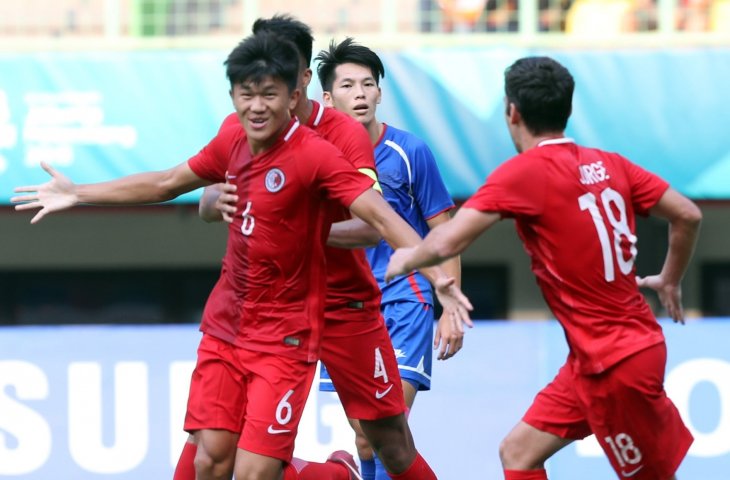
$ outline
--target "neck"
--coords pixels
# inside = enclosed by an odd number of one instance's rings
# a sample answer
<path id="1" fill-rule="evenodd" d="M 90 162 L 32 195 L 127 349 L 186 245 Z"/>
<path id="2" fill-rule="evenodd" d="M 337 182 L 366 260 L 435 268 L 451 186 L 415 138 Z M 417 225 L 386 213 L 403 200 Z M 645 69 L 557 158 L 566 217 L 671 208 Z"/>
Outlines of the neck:
<path id="1" fill-rule="evenodd" d="M 305 125 L 309 119 L 313 110 L 313 106 L 312 101 L 308 99 L 309 98 L 305 95 L 301 97 L 300 96 L 300 100 L 297 104 L 292 113 L 294 115 L 298 118 L 301 124 Z"/>
<path id="2" fill-rule="evenodd" d="M 269 137 L 260 141 L 249 139 L 249 147 L 253 156 L 259 155 L 260 154 L 271 148 L 282 135 L 289 125 L 290 121 L 288 120 L 282 124 L 282 125 L 276 132 L 276 133 Z"/>
<path id="3" fill-rule="evenodd" d="M 372 121 L 364 125 L 367 131 L 370 138 L 372 144 L 375 145 L 380 138 L 383 132 L 384 126 L 382 122 L 378 122 L 376 118 L 373 118 Z"/>
<path id="4" fill-rule="evenodd" d="M 546 140 L 556 139 L 564 137 L 564 132 L 545 133 L 538 135 L 532 135 L 529 131 L 525 130 L 522 136 L 521 143 L 522 151 L 525 151 L 535 147 L 540 143 Z"/>

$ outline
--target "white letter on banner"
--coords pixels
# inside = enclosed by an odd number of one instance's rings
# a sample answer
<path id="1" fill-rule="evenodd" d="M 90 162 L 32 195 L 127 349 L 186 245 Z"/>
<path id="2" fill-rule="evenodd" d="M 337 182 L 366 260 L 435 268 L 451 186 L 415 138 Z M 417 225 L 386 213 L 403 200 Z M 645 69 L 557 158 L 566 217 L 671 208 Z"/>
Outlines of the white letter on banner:
<path id="1" fill-rule="evenodd" d="M 0 366 L 0 476 L 14 476 L 28 474 L 44 465 L 50 456 L 52 441 L 51 431 L 47 422 L 40 414 L 5 394 L 7 388 L 14 389 L 17 399 L 38 400 L 48 398 L 49 387 L 46 375 L 39 367 L 31 363 L 22 361 L 1 361 Z M 14 439 L 15 448 L 8 448 L 8 436 Z"/>
<path id="2" fill-rule="evenodd" d="M 191 376 L 195 366 L 195 361 L 177 361 L 171 363 L 169 370 L 170 398 L 169 401 L 170 425 L 170 465 L 174 467 L 177 463 L 182 449 L 186 441 L 188 435 L 183 429 Z"/>
<path id="3" fill-rule="evenodd" d="M 95 473 L 109 474 L 126 472 L 135 468 L 142 462 L 147 453 L 149 439 L 148 388 L 148 372 L 146 364 L 142 362 L 121 362 L 115 365 L 114 374 L 114 444 L 110 447 L 104 446 L 103 438 L 102 391 L 102 380 L 101 366 L 95 362 L 73 362 L 69 367 L 69 448 L 72 458 L 85 470 Z"/>
<path id="4" fill-rule="evenodd" d="M 668 395 L 676 405 L 682 417 L 695 439 L 689 453 L 694 456 L 703 457 L 721 456 L 730 453 L 730 363 L 719 359 L 699 358 L 682 363 L 672 370 L 667 377 L 665 384 Z M 720 399 L 720 413 L 717 427 L 713 432 L 705 433 L 697 431 L 690 422 L 690 409 L 689 402 L 692 391 L 697 384 L 704 381 L 709 382 L 717 389 Z"/>

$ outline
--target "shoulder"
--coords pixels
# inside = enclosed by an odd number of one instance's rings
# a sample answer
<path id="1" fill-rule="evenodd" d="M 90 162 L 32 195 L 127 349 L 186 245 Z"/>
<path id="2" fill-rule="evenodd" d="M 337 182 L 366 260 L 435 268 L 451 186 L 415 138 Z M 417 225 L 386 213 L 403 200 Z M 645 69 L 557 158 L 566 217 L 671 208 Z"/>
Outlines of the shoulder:
<path id="1" fill-rule="evenodd" d="M 321 135 L 321 132 L 300 124 L 291 141 L 288 148 L 296 150 L 298 155 L 305 154 L 323 154 L 327 155 L 334 154 L 339 154 L 340 150 L 329 141 Z"/>
<path id="2" fill-rule="evenodd" d="M 429 160 L 433 158 L 433 154 L 427 144 L 419 137 L 410 132 L 386 125 L 384 134 L 379 146 L 382 149 L 397 151 L 401 156 L 405 156 L 413 161 L 424 160 Z"/>
<path id="3" fill-rule="evenodd" d="M 238 126 L 242 131 L 243 129 L 236 113 L 234 112 L 225 117 L 219 128 L 219 132 L 231 126 Z"/>
<path id="4" fill-rule="evenodd" d="M 360 129 L 364 130 L 361 124 L 350 116 L 331 107 L 324 107 L 324 109 L 320 125 L 330 129 L 336 128 L 345 129 Z"/>

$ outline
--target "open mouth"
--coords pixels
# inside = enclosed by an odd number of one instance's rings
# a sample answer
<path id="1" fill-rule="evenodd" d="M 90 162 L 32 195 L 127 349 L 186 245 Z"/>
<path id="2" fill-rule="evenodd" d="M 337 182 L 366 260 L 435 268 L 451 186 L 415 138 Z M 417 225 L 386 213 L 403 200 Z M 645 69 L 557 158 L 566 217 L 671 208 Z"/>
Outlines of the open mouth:
<path id="1" fill-rule="evenodd" d="M 263 118 L 255 117 L 257 118 L 249 118 L 248 122 L 250 126 L 254 129 L 261 129 L 265 127 L 267 122 L 267 119 Z"/>

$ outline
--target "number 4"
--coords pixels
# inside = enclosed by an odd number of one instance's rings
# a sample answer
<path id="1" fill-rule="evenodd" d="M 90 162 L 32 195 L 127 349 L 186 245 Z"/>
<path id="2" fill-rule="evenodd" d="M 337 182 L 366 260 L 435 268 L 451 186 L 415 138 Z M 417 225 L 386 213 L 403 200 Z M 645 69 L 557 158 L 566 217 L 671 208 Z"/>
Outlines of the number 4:
<path id="1" fill-rule="evenodd" d="M 624 198 L 618 192 L 608 187 L 601 192 L 601 197 L 603 209 L 613 229 L 613 241 L 615 256 L 621 272 L 625 275 L 629 274 L 632 270 L 637 252 L 636 244 L 637 238 L 631 231 L 629 227 Z M 607 283 L 615 280 L 613 253 L 608 233 L 603 216 L 597 204 L 595 194 L 587 193 L 578 198 L 578 202 L 582 211 L 588 210 L 594 223 L 601 245 L 604 267 L 604 276 Z M 621 244 L 621 238 L 626 238 L 630 244 L 629 251 L 629 258 L 625 259 Z M 617 218 L 612 205 L 619 213 Z"/>

